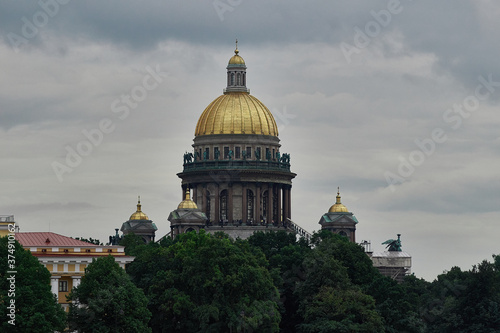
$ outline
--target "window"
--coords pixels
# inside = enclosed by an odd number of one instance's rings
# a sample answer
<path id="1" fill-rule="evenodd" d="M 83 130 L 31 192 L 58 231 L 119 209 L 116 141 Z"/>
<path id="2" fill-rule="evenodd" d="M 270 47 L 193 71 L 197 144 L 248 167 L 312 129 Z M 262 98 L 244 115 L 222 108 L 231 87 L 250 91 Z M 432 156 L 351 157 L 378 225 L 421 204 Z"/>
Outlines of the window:
<path id="1" fill-rule="evenodd" d="M 242 85 L 245 86 L 246 84 L 245 80 L 246 82 L 246 75 L 244 72 L 242 78 L 243 76 L 243 80 Z"/>
<path id="2" fill-rule="evenodd" d="M 247 190 L 247 219 L 249 220 L 254 218 L 254 196 L 252 191 L 248 189 Z"/>
<path id="3" fill-rule="evenodd" d="M 339 235 L 346 237 L 347 237 L 347 233 L 345 231 L 341 231 L 340 230 Z"/>
<path id="4" fill-rule="evenodd" d="M 228 159 L 229 157 L 229 147 L 224 147 L 224 159 Z"/>
<path id="5" fill-rule="evenodd" d="M 261 147 L 257 147 L 256 150 L 256 158 L 259 159 L 263 159 L 262 155 L 261 154 Z"/>
<path id="6" fill-rule="evenodd" d="M 270 159 L 269 160 L 273 157 L 270 156 L 270 149 L 266 147 L 266 154 L 265 156 L 266 160 Z"/>
<path id="7" fill-rule="evenodd" d="M 220 194 L 220 219 L 224 221 L 227 220 L 228 216 L 228 194 L 227 190 L 223 190 Z"/>
<path id="8" fill-rule="evenodd" d="M 210 150 L 209 148 L 205 148 L 205 155 L 203 157 L 204 160 L 206 160 L 210 159 Z"/>
<path id="9" fill-rule="evenodd" d="M 241 75 L 239 72 L 237 75 L 237 85 L 241 85 Z"/>
<path id="10" fill-rule="evenodd" d="M 235 147 L 235 158 L 238 159 L 240 158 L 241 150 L 241 148 L 239 147 Z"/>
<path id="11" fill-rule="evenodd" d="M 64 281 L 59 281 L 59 292 L 68 292 L 68 281 L 66 281 L 62 280 Z"/>
<path id="12" fill-rule="evenodd" d="M 234 85 L 234 73 L 231 73 L 231 80 L 230 84 L 231 86 Z"/>
<path id="13" fill-rule="evenodd" d="M 214 147 L 214 159 L 217 160 L 219 159 L 219 153 L 220 155 L 219 149 L 218 147 Z"/>
<path id="14" fill-rule="evenodd" d="M 246 147 L 246 158 L 249 158 L 250 159 L 252 155 L 252 147 Z"/>

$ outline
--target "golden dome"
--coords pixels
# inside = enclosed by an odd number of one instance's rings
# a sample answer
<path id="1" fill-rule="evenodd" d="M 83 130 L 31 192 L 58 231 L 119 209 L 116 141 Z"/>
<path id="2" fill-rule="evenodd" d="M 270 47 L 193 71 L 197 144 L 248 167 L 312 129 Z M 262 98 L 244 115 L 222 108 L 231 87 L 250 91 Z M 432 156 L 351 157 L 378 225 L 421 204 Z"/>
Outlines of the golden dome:
<path id="1" fill-rule="evenodd" d="M 274 117 L 264 104 L 247 92 L 226 92 L 225 94 L 218 97 L 204 110 L 198 121 L 195 132 L 195 136 L 219 134 L 254 134 L 278 136 L 278 129 Z"/>
<path id="2" fill-rule="evenodd" d="M 245 65 L 245 63 L 244 59 L 240 56 L 238 54 L 239 52 L 237 48 L 235 51 L 235 55 L 232 56 L 229 61 L 228 65 Z"/>
<path id="3" fill-rule="evenodd" d="M 245 65 L 245 62 L 243 58 L 238 54 L 239 52 L 237 45 L 238 41 L 236 39 L 236 44 L 235 55 L 230 58 L 228 65 Z"/>
<path id="4" fill-rule="evenodd" d="M 198 208 L 195 202 L 191 200 L 189 188 L 186 191 L 185 198 L 178 206 L 177 208 L 180 209 L 198 209 Z"/>
<path id="5" fill-rule="evenodd" d="M 137 211 L 131 215 L 129 220 L 149 220 L 148 216 L 143 212 L 141 210 L 140 197 L 138 198 Z"/>
<path id="6" fill-rule="evenodd" d="M 348 212 L 348 210 L 346 206 L 345 206 L 341 203 L 341 199 L 339 191 L 339 188 L 338 191 L 336 198 L 336 203 L 330 207 L 329 211 L 328 211 L 329 213 L 340 212 Z"/>

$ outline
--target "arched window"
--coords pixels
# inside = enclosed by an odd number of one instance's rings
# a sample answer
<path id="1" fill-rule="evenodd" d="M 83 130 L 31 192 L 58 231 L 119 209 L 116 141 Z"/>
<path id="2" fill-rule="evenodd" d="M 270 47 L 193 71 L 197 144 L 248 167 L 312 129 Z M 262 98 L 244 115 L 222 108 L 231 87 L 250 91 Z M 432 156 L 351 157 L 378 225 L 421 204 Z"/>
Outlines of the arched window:
<path id="1" fill-rule="evenodd" d="M 230 85 L 233 86 L 234 84 L 234 73 L 231 73 L 231 80 Z"/>
<path id="2" fill-rule="evenodd" d="M 247 219 L 253 219 L 254 217 L 254 195 L 252 191 L 248 189 L 247 190 Z"/>
<path id="3" fill-rule="evenodd" d="M 339 235 L 346 237 L 347 237 L 347 233 L 345 231 L 341 231 L 340 230 Z"/>
<path id="4" fill-rule="evenodd" d="M 246 75 L 244 72 L 242 75 L 243 80 L 242 85 L 245 86 L 246 84 Z"/>
<path id="5" fill-rule="evenodd" d="M 223 190 L 220 194 L 220 201 L 219 199 L 220 205 L 220 219 L 223 219 L 221 220 L 226 221 L 228 218 L 228 194 L 227 190 Z"/>
<path id="6" fill-rule="evenodd" d="M 237 73 L 237 84 L 238 86 L 241 85 L 241 74 L 239 73 Z"/>

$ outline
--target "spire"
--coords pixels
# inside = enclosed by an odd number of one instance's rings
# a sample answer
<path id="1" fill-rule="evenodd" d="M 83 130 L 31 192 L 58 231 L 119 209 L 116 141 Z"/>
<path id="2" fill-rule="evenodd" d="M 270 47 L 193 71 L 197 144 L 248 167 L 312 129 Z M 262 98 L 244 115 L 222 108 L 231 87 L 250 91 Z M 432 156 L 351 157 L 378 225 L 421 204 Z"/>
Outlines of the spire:
<path id="1" fill-rule="evenodd" d="M 141 212 L 141 207 L 140 198 L 140 194 L 138 197 L 137 212 Z"/>
<path id="2" fill-rule="evenodd" d="M 235 55 L 238 55 L 239 52 L 238 47 L 238 41 L 236 38 L 236 47 L 234 53 L 235 51 Z"/>
<path id="3" fill-rule="evenodd" d="M 338 186 L 338 190 L 336 198 L 336 204 L 341 204 L 341 201 L 340 190 Z"/>

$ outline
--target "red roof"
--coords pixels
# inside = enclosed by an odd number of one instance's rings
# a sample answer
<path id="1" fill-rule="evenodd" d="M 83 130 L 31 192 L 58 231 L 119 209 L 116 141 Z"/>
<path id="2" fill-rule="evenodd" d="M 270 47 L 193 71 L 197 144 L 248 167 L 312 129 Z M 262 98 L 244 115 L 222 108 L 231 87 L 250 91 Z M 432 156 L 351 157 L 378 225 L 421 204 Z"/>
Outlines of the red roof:
<path id="1" fill-rule="evenodd" d="M 44 246 L 61 247 L 69 246 L 73 247 L 90 246 L 99 246 L 94 244 L 78 240 L 65 236 L 50 232 L 23 232 L 21 233 L 16 233 L 15 236 L 18 242 L 24 247 Z"/>

